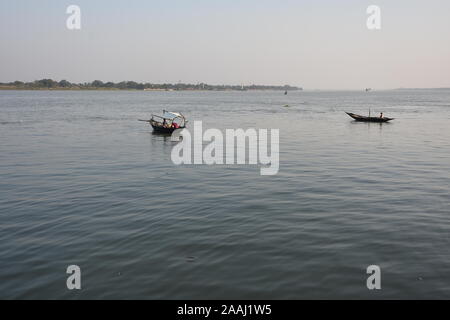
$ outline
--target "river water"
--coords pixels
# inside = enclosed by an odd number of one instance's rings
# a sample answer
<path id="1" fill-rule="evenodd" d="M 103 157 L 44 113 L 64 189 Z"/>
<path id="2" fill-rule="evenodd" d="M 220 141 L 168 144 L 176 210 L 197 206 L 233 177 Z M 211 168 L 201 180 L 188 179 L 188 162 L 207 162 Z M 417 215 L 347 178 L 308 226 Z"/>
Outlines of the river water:
<path id="1" fill-rule="evenodd" d="M 323 298 L 339 299 L 450 298 L 450 90 L 402 90 L 363 92 L 259 92 L 7 91 L 0 91 L 0 299 L 132 299 L 290 299 Z M 136 119 L 148 119 L 151 113 L 160 113 L 162 109 L 182 112 L 192 122 L 202 120 L 204 128 L 274 128 L 280 130 L 280 167 L 277 175 L 263 177 L 256 165 L 173 165 L 170 154 L 174 144 L 168 136 L 154 135 L 149 125 Z M 370 109 L 373 114 L 381 112 L 395 120 L 387 124 L 355 123 L 343 111 L 366 114 Z M 74 264 L 81 268 L 82 290 L 69 291 L 66 287 L 66 267 Z M 368 290 L 366 269 L 370 264 L 381 267 L 381 290 Z"/>

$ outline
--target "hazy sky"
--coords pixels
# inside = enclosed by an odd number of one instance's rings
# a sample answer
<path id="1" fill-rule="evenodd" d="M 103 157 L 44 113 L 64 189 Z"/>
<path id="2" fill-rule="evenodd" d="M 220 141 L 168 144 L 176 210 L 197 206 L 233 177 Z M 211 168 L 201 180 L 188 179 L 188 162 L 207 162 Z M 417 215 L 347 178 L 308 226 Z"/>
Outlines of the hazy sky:
<path id="1" fill-rule="evenodd" d="M 134 80 L 140 82 L 205 82 L 215 84 L 288 84 L 302 86 L 307 89 L 358 89 L 369 87 L 379 89 L 405 87 L 450 87 L 450 0 L 411 1 L 401 0 L 338 0 L 281 1 L 255 0 L 161 0 L 0 0 L 0 82 L 19 80 L 30 81 L 43 78 L 64 79 L 75 82 L 98 80 L 109 81 Z M 66 8 L 72 4 L 80 5 L 82 29 L 77 32 L 66 29 Z M 381 7 L 381 30 L 367 30 L 367 7 L 373 4 Z"/>

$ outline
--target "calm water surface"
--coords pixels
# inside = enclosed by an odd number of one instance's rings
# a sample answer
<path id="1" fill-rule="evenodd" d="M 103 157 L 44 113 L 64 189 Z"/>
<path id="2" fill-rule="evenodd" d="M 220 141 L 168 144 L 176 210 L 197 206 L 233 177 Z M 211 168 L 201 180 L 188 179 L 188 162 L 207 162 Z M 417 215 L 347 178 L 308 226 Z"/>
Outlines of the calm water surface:
<path id="1" fill-rule="evenodd" d="M 333 298 L 450 298 L 450 90 L 398 90 L 378 92 L 292 92 L 285 96 L 280 92 L 0 92 L 0 298 L 87 299 L 119 298 L 162 299 L 190 299 L 242 298 L 267 299 Z M 153 135 L 148 124 L 136 121 L 164 109 L 184 112 L 190 121 L 203 120 L 203 128 L 280 128 L 280 172 L 274 176 L 260 176 L 258 166 L 174 166 L 169 158 L 173 144 L 168 137 Z M 389 124 L 354 123 L 343 111 L 367 114 L 369 108 L 397 119 Z M 73 292 L 66 289 L 66 267 L 72 264 L 80 265 L 82 272 L 82 291 Z M 377 264 L 382 268 L 382 290 L 376 292 L 366 289 L 366 266 Z"/>

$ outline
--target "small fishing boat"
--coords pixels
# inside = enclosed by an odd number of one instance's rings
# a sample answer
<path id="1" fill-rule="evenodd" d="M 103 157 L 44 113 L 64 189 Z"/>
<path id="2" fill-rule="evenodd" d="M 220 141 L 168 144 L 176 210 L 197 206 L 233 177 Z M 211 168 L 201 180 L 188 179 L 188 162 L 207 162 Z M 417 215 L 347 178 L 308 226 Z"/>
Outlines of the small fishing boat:
<path id="1" fill-rule="evenodd" d="M 152 118 L 149 120 L 138 120 L 141 121 L 148 122 L 153 128 L 154 132 L 167 134 L 171 134 L 177 129 L 182 129 L 186 127 L 186 118 L 180 113 L 172 112 L 164 110 L 162 116 L 154 115 L 152 113 Z"/>
<path id="2" fill-rule="evenodd" d="M 366 122 L 376 122 L 380 123 L 387 122 L 393 120 L 394 120 L 394 118 L 380 117 L 363 116 L 352 113 L 346 112 L 350 117 L 357 121 Z"/>

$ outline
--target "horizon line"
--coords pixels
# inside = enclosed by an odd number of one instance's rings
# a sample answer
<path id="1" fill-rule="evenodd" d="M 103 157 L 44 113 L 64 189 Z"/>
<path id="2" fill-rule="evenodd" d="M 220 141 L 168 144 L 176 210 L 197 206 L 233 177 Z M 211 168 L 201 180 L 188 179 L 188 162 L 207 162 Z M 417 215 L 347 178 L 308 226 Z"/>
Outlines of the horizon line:
<path id="1" fill-rule="evenodd" d="M 77 82 L 72 82 L 65 79 L 62 79 L 58 81 L 51 78 L 43 78 L 30 81 L 17 80 L 4 82 L 0 80 L 0 85 L 14 85 L 15 82 L 19 82 L 25 84 L 32 84 L 44 80 L 50 80 L 58 83 L 65 81 L 72 85 L 88 85 L 94 83 L 95 81 L 99 81 L 104 84 L 112 83 L 113 84 L 117 84 L 131 82 L 141 85 L 153 85 L 162 86 L 166 85 L 173 86 L 182 85 L 201 86 L 201 85 L 213 87 L 241 87 L 246 88 L 254 86 L 255 87 L 271 87 L 296 89 L 300 89 L 303 91 L 365 91 L 366 88 L 307 88 L 306 87 L 288 84 L 281 85 L 277 84 L 259 84 L 255 83 L 247 84 L 225 83 L 219 84 L 215 83 L 199 82 L 194 83 L 192 82 L 155 82 L 143 81 L 139 82 L 134 80 L 124 80 L 116 82 L 112 81 L 105 81 L 96 79 L 91 81 Z M 404 90 L 443 90 L 450 89 L 450 86 L 434 87 L 403 87 L 399 86 L 394 88 L 369 88 L 369 91 L 381 91 Z"/>

